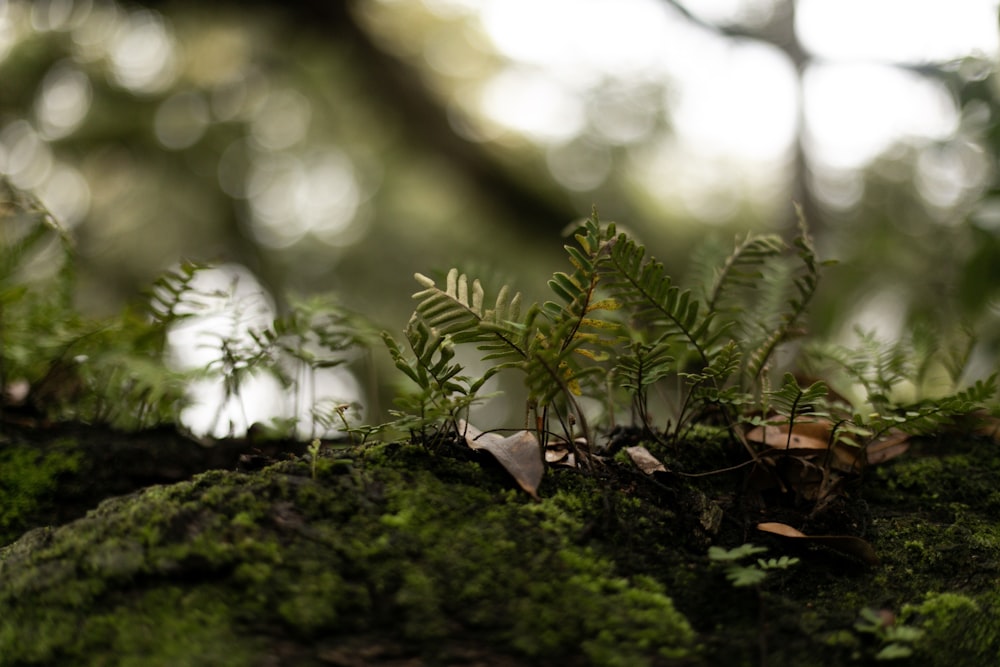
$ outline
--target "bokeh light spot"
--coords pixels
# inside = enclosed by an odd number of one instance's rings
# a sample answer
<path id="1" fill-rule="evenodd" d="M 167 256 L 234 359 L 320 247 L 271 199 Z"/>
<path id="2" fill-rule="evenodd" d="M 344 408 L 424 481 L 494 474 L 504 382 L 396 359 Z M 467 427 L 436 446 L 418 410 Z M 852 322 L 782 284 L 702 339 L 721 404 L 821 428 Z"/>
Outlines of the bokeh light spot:
<path id="1" fill-rule="evenodd" d="M 63 30 L 70 27 L 70 21 L 73 16 L 74 6 L 74 0 L 37 0 L 32 4 L 31 21 L 32 27 L 39 32 Z"/>
<path id="2" fill-rule="evenodd" d="M 589 140 L 581 139 L 569 143 L 550 147 L 546 153 L 547 165 L 554 178 L 563 186 L 573 191 L 590 191 L 604 183 L 611 171 L 612 161 L 610 151 L 606 145 Z"/>
<path id="3" fill-rule="evenodd" d="M 283 90 L 272 93 L 265 98 L 252 123 L 251 134 L 261 147 L 267 150 L 276 151 L 291 147 L 304 139 L 308 131 L 311 114 L 311 104 L 305 96 L 294 90 Z"/>
<path id="4" fill-rule="evenodd" d="M 92 88 L 89 77 L 76 66 L 67 61 L 62 61 L 51 68 L 42 81 L 40 93 L 35 102 L 35 113 L 41 132 L 46 139 L 53 140 L 67 136 L 76 130 L 85 118 L 90 108 L 92 97 Z"/>
<path id="5" fill-rule="evenodd" d="M 940 139 L 950 136 L 957 129 L 958 115 L 954 100 L 942 85 L 919 75 L 887 66 L 864 64 L 836 65 L 811 65 L 805 73 L 803 82 L 806 126 L 805 143 L 812 157 L 833 168 L 855 168 L 869 162 L 898 140 L 913 136 Z"/>
<path id="6" fill-rule="evenodd" d="M 581 132 L 585 124 L 585 116 L 582 100 L 559 82 L 539 70 L 520 68 L 508 68 L 486 82 L 481 94 L 479 112 L 494 122 L 540 143 L 557 143 L 569 140 Z"/>
<path id="7" fill-rule="evenodd" d="M 341 152 L 332 147 L 313 151 L 303 157 L 281 154 L 263 154 L 254 161 L 247 179 L 246 194 L 249 199 L 254 233 L 262 243 L 275 248 L 286 247 L 301 241 L 307 234 L 313 234 L 330 243 L 337 243 L 339 237 L 347 231 L 354 221 L 361 198 L 361 191 L 350 160 Z"/>
<path id="8" fill-rule="evenodd" d="M 15 185 L 24 189 L 31 190 L 41 185 L 50 174 L 53 164 L 53 157 L 50 147 L 40 138 L 35 130 L 27 121 L 18 120 L 11 123 L 0 132 L 0 143 L 3 147 L 4 162 L 0 166 L 0 172 L 7 174 Z"/>
<path id="9" fill-rule="evenodd" d="M 90 187 L 83 175 L 75 168 L 69 165 L 61 164 L 56 164 L 46 180 L 39 189 L 39 196 L 52 214 L 66 227 L 72 227 L 84 219 L 89 211 L 91 198 Z"/>
<path id="10" fill-rule="evenodd" d="M 173 38 L 159 15 L 146 9 L 130 13 L 127 21 L 120 24 L 112 39 L 109 50 L 113 77 L 118 84 L 136 93 L 153 93 L 161 91 L 170 85 L 176 76 L 177 62 Z"/>
<path id="11" fill-rule="evenodd" d="M 190 147 L 202 137 L 209 123 L 209 107 L 201 94 L 194 92 L 184 92 L 173 95 L 160 104 L 154 118 L 154 131 L 161 144 L 168 149 L 177 150 Z"/>

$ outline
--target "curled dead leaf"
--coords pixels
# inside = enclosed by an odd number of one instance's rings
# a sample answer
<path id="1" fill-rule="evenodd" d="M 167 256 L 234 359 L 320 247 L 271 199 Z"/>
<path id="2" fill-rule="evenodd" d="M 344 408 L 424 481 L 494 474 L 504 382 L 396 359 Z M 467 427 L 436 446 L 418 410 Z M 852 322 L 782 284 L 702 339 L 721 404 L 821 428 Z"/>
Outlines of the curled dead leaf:
<path id="1" fill-rule="evenodd" d="M 656 472 L 667 472 L 666 466 L 654 456 L 643 446 L 639 445 L 624 448 L 626 453 L 632 461 L 641 471 L 647 475 L 651 475 Z"/>
<path id="2" fill-rule="evenodd" d="M 537 490 L 543 477 L 545 468 L 540 452 L 538 441 L 534 434 L 528 431 L 521 431 L 507 437 L 494 433 L 481 431 L 464 420 L 459 420 L 458 426 L 470 448 L 489 452 L 515 480 L 521 488 L 533 498 L 538 499 Z"/>
<path id="3" fill-rule="evenodd" d="M 564 441 L 555 441 L 548 444 L 545 450 L 545 462 L 554 466 L 576 468 L 576 452 Z"/>
<path id="4" fill-rule="evenodd" d="M 756 525 L 758 530 L 793 539 L 798 539 L 827 546 L 841 553 L 857 558 L 870 565 L 878 565 L 880 561 L 872 546 L 866 541 L 860 538 L 852 536 L 826 535 L 810 536 L 789 525 L 778 522 L 763 522 Z"/>
<path id="5" fill-rule="evenodd" d="M 571 451 L 567 446 L 559 444 L 561 445 L 550 445 L 546 447 L 545 454 L 545 459 L 547 463 L 554 464 L 564 462 L 571 455 Z"/>
<path id="6" fill-rule="evenodd" d="M 840 435 L 834 441 L 834 424 L 827 419 L 797 421 L 789 428 L 788 424 L 770 424 L 755 427 L 746 433 L 746 440 L 770 447 L 772 452 L 803 458 L 829 454 L 828 465 L 833 469 L 846 473 L 859 473 L 866 463 L 871 464 L 883 463 L 907 451 L 909 436 L 896 430 L 881 440 L 863 447 Z"/>
<path id="7" fill-rule="evenodd" d="M 909 448 L 910 435 L 900 431 L 892 431 L 882 439 L 877 442 L 869 444 L 866 449 L 866 456 L 869 464 L 877 464 L 882 463 L 898 456 L 906 452 Z"/>
<path id="8" fill-rule="evenodd" d="M 812 449 L 827 449 L 832 424 L 826 420 L 799 420 L 794 422 L 790 438 L 788 424 L 770 424 L 758 426 L 746 433 L 747 440 L 764 444 L 772 447 L 786 447 Z"/>

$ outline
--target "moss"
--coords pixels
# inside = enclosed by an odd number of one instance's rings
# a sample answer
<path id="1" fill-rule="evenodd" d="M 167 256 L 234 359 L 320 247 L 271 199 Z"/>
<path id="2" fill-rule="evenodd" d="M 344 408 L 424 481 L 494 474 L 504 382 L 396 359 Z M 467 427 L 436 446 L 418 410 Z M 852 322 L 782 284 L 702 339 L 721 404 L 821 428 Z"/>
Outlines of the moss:
<path id="1" fill-rule="evenodd" d="M 902 615 L 903 621 L 922 629 L 922 635 L 915 646 L 919 663 L 931 667 L 976 667 L 1000 664 L 1000 597 L 995 593 L 984 598 L 982 603 L 962 594 L 945 592 L 928 594 L 921 603 L 904 606 Z"/>
<path id="2" fill-rule="evenodd" d="M 79 463 L 79 455 L 71 450 L 70 446 L 56 443 L 45 453 L 34 447 L 22 445 L 11 445 L 0 447 L 0 544 L 5 544 L 23 532 L 33 519 L 47 509 L 61 476 L 77 470 Z"/>
<path id="3" fill-rule="evenodd" d="M 831 534 L 862 534 L 881 555 L 881 567 L 866 567 L 827 548 L 756 533 L 752 523 L 774 517 L 775 506 L 742 508 L 734 490 L 744 478 L 727 474 L 708 478 L 646 477 L 629 465 L 610 464 L 592 473 L 555 469 L 541 484 L 542 503 L 530 501 L 489 457 L 444 444 L 435 450 L 398 444 L 325 452 L 313 470 L 307 462 L 287 461 L 253 474 L 214 471 L 180 483 L 106 501 L 85 518 L 59 528 L 32 531 L 0 552 L 0 664 L 93 664 L 129 660 L 194 665 L 221 643 L 238 647 L 232 663 L 320 665 L 327 659 L 378 648 L 396 660 L 440 664 L 468 662 L 470 645 L 484 664 L 701 665 L 711 664 L 844 667 L 875 658 L 882 644 L 853 626 L 861 609 L 895 610 L 906 624 L 924 629 L 913 664 L 944 665 L 952 645 L 989 664 L 997 662 L 995 573 L 1000 570 L 1000 522 L 957 482 L 965 476 L 976 490 L 1000 485 L 1000 466 L 990 459 L 972 473 L 925 462 L 933 457 L 900 458 L 866 478 L 862 494 L 841 498 L 819 520 L 828 521 Z M 803 560 L 792 571 L 769 577 L 759 590 L 735 589 L 705 558 L 708 541 L 729 548 L 750 541 L 770 547 L 768 557 L 797 556 Z M 185 618 L 162 618 L 198 603 L 205 613 L 190 630 Z M 726 512 L 717 532 L 701 520 L 706 506 Z M 969 453 L 948 453 L 949 466 L 978 460 Z M 149 632 L 163 644 L 151 648 L 140 641 Z M 686 469 L 706 469 L 677 452 Z M 175 637 L 191 633 L 191 648 Z M 931 494 L 937 473 L 945 480 Z"/>
<path id="4" fill-rule="evenodd" d="M 989 449 L 977 449 L 968 453 L 956 453 L 931 456 L 919 455 L 894 461 L 892 465 L 877 468 L 876 473 L 890 492 L 901 492 L 880 496 L 885 499 L 905 497 L 920 497 L 923 505 L 937 501 L 942 503 L 957 502 L 976 505 L 984 509 L 995 511 L 1000 510 L 1000 490 L 995 484 L 1000 468 L 1000 458 Z"/>
<path id="5" fill-rule="evenodd" d="M 451 647 L 472 637 L 497 653 L 536 663 L 572 658 L 596 665 L 639 665 L 694 655 L 695 634 L 659 582 L 644 576 L 621 576 L 612 562 L 584 543 L 584 513 L 591 511 L 589 502 L 565 493 L 539 505 L 503 485 L 483 483 L 483 472 L 477 465 L 446 459 L 434 473 L 437 461 L 418 451 L 397 451 L 376 468 L 369 462 L 318 467 L 315 481 L 307 464 L 285 463 L 252 475 L 212 471 L 187 482 L 106 501 L 84 519 L 55 530 L 36 531 L 0 553 L 0 664 L 103 664 L 101 656 L 115 656 L 114 664 L 255 664 L 282 651 L 289 641 L 317 661 L 317 646 L 361 636 L 387 637 L 431 661 L 445 661 Z"/>

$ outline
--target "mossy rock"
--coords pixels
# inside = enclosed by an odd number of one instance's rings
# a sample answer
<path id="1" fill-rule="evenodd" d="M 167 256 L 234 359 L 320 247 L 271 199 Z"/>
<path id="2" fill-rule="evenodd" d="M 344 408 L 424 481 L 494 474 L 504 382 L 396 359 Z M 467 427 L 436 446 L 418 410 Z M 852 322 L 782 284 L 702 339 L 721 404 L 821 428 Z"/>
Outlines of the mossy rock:
<path id="1" fill-rule="evenodd" d="M 282 463 L 253 474 L 214 471 L 184 482 L 106 501 L 84 518 L 58 528 L 37 528 L 0 553 L 0 665 L 201 665 L 338 664 L 347 656 L 368 655 L 372 661 L 411 658 L 431 664 L 675 664 L 693 653 L 696 636 L 661 584 L 647 576 L 621 576 L 613 563 L 580 541 L 585 528 L 571 496 L 536 503 L 501 483 L 484 483 L 478 464 L 440 459 L 415 468 L 398 461 L 388 463 L 383 452 L 367 452 L 379 465 L 349 456 L 338 461 L 320 459 L 315 479 L 307 463 Z"/>
<path id="2" fill-rule="evenodd" d="M 963 667 L 1000 663 L 1000 526 L 991 489 L 1000 488 L 1000 457 L 992 457 L 992 442 L 929 443 L 866 475 L 861 485 L 814 516 L 791 503 L 742 492 L 744 471 L 687 479 L 672 474 L 647 478 L 623 460 L 610 460 L 593 472 L 554 468 L 545 476 L 538 503 L 525 496 L 488 455 L 448 445 L 434 452 L 409 444 L 330 449 L 314 463 L 291 459 L 255 472 L 210 471 L 185 481 L 108 499 L 79 520 L 33 530 L 0 551 L 0 665 L 612 665 L 822 667 L 886 664 L 877 658 L 900 656 L 889 664 Z M 797 556 L 800 564 L 769 576 L 761 586 L 735 589 L 706 554 L 709 543 L 731 548 L 749 541 L 769 547 L 768 556 Z M 867 539 L 883 561 L 875 568 L 825 547 L 756 532 L 755 522 L 795 517 L 810 533 L 855 534 Z M 670 451 L 657 452 L 675 471 L 724 456 L 712 443 L 693 443 L 672 460 Z M 857 624 L 865 608 L 892 622 L 876 632 Z"/>

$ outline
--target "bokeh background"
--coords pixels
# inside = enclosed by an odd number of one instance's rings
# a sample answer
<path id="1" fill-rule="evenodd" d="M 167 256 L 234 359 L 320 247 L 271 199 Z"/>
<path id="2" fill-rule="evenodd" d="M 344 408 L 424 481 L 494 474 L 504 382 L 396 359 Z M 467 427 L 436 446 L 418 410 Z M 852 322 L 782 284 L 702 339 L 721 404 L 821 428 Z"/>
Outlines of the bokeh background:
<path id="1" fill-rule="evenodd" d="M 822 256 L 839 262 L 828 270 L 809 325 L 816 336 L 844 340 L 857 324 L 891 340 L 921 322 L 968 328 L 978 337 L 974 373 L 995 369 L 1000 332 L 998 0 L 386 0 L 132 4 L 110 0 L 0 0 L 0 174 L 37 195 L 73 233 L 79 253 L 78 305 L 95 316 L 114 312 L 182 258 L 217 262 L 219 285 L 239 274 L 241 289 L 265 295 L 261 318 L 282 310 L 287 294 L 330 293 L 388 330 L 402 330 L 411 308 L 412 274 L 462 266 L 510 283 L 535 298 L 544 296 L 545 277 L 561 266 L 563 229 L 593 208 L 632 231 L 682 280 L 693 252 L 707 244 L 724 246 L 745 230 L 792 232 L 795 200 L 806 212 Z M 332 379 L 348 397 L 358 393 L 358 380 L 342 372 Z M 181 351 L 199 349 L 188 331 L 174 342 Z M 259 406 L 273 404 L 273 395 L 262 392 Z"/>

